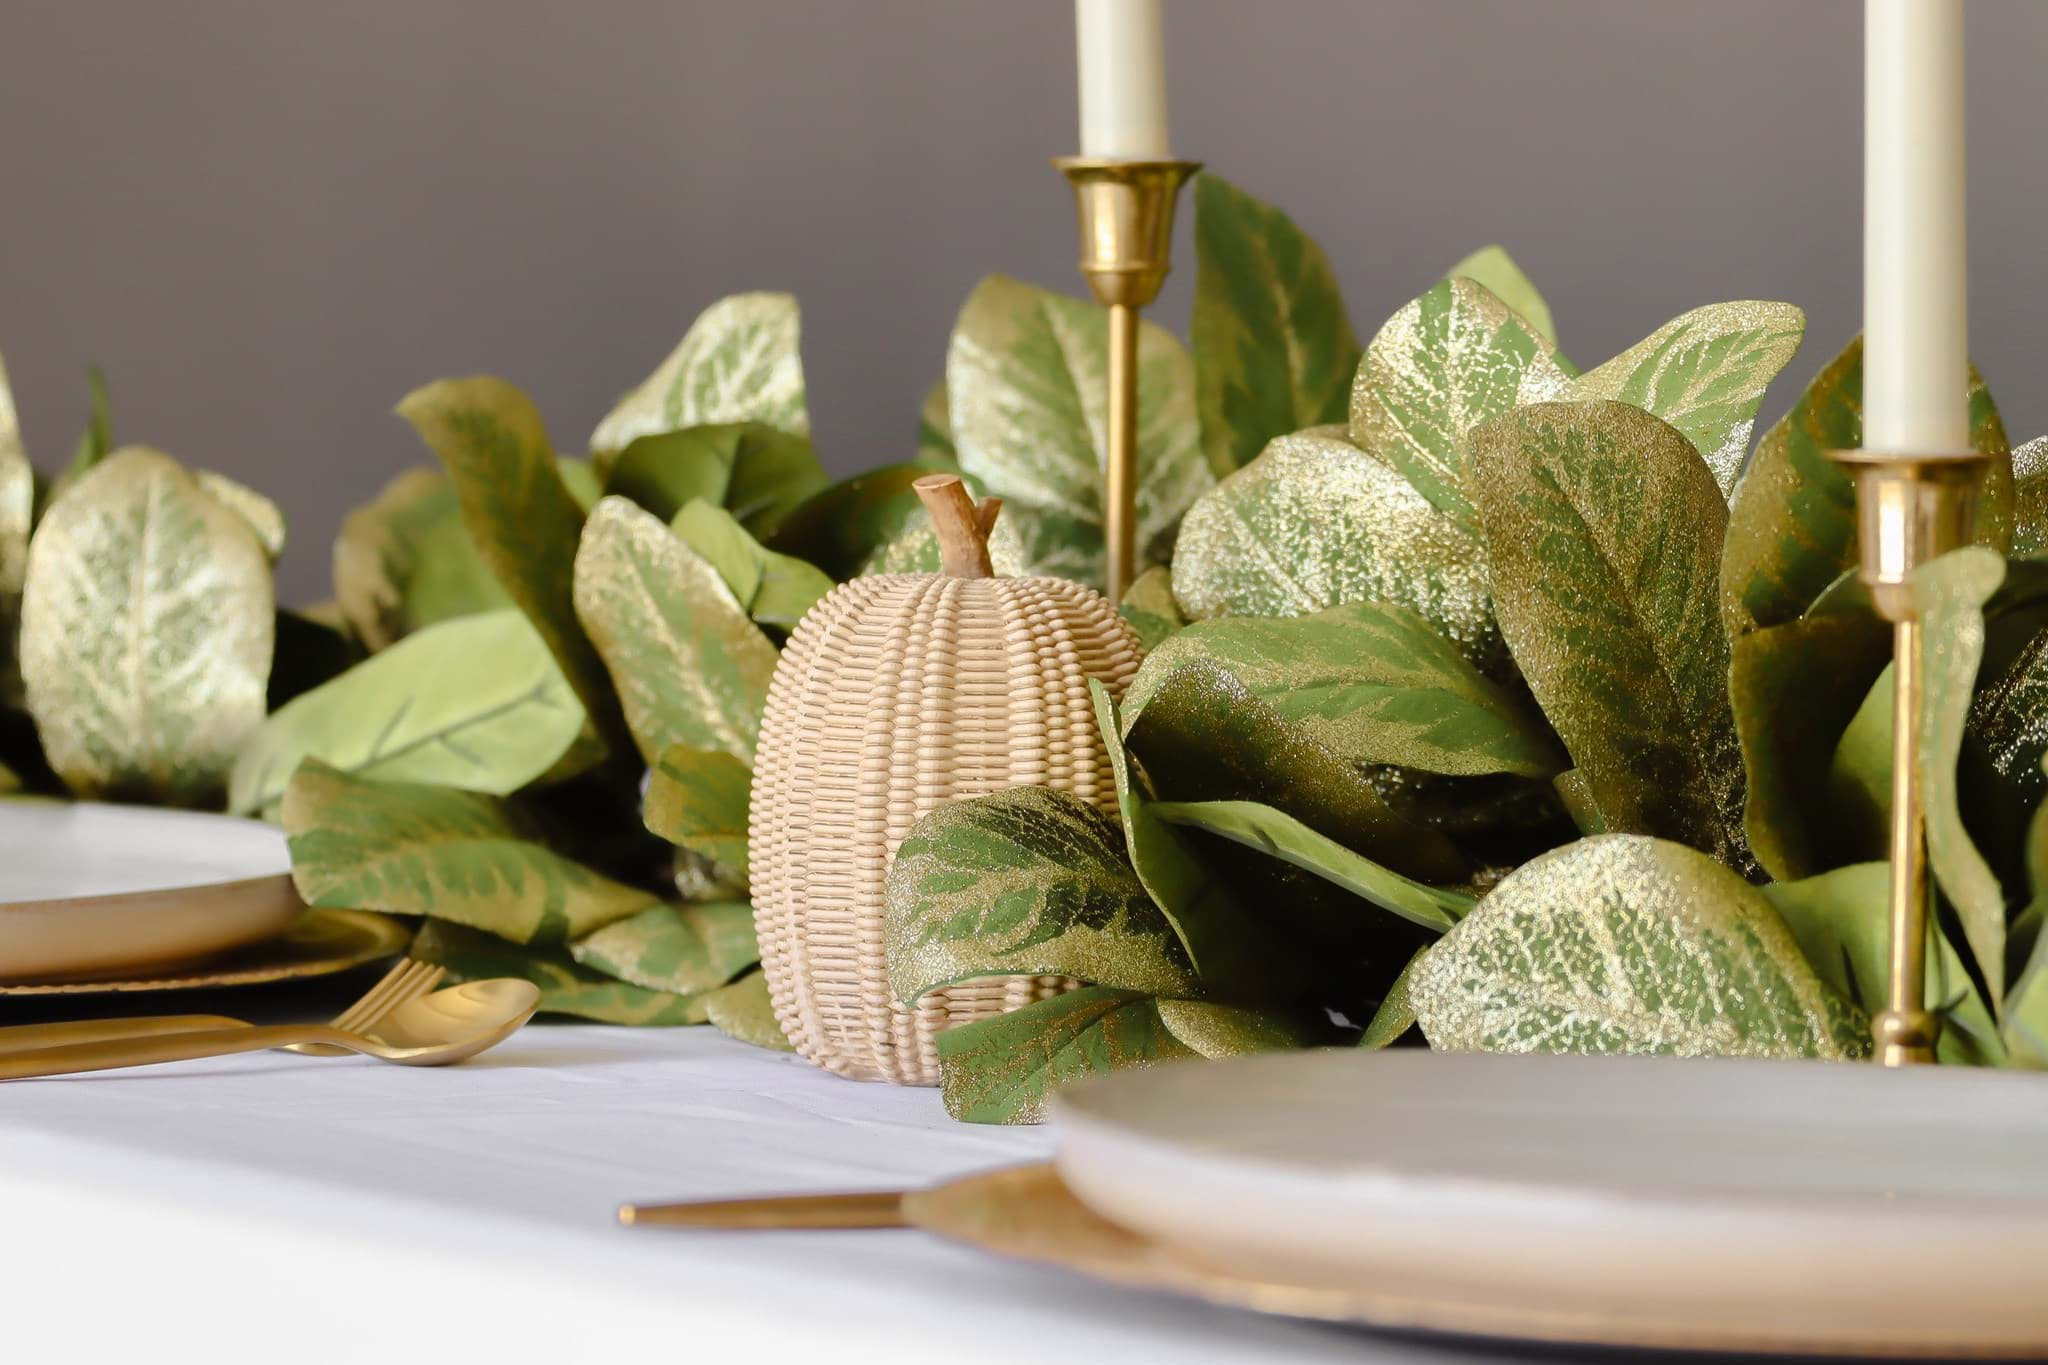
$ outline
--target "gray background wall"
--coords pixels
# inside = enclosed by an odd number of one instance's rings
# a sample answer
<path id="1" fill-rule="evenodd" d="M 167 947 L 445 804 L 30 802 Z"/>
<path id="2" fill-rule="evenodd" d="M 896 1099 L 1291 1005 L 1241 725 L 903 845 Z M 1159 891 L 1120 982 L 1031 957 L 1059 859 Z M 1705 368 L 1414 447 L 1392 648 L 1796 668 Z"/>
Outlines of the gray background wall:
<path id="1" fill-rule="evenodd" d="M 724 292 L 772 286 L 801 296 L 812 410 L 824 459 L 841 472 L 906 454 L 956 308 L 978 275 L 997 270 L 1077 291 L 1070 198 L 1045 158 L 1075 148 L 1071 6 L 1064 0 L 179 0 L 7 0 L 0 18 L 0 335 L 33 453 L 54 466 L 83 424 L 82 366 L 97 360 L 112 376 L 118 433 L 258 484 L 283 502 L 294 524 L 283 580 L 288 599 L 325 596 L 330 538 L 344 511 L 424 453 L 389 408 L 412 385 L 443 374 L 496 371 L 534 393 L 560 446 L 574 451 L 615 396 L 651 370 L 700 307 Z M 1167 37 L 1175 146 L 1288 209 L 1331 250 L 1362 335 L 1472 246 L 1505 241 L 1550 297 L 1568 352 L 1593 362 L 1686 307 L 1728 297 L 1786 297 L 1810 310 L 1809 346 L 1765 405 L 1767 420 L 1859 324 L 1861 4 L 1836 0 L 1169 0 Z M 2031 0 L 1974 0 L 1970 16 L 1974 347 L 2018 438 L 2048 428 L 2043 336 L 2048 117 L 2039 98 L 2048 6 Z M 1182 326 L 1192 274 L 1186 243 L 1160 317 Z"/>

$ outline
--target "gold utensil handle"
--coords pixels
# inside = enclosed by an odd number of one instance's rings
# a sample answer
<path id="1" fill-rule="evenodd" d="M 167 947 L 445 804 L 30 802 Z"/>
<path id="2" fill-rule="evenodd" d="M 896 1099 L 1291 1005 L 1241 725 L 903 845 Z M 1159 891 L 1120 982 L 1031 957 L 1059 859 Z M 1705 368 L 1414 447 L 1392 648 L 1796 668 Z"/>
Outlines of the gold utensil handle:
<path id="1" fill-rule="evenodd" d="M 761 1229 L 831 1229 L 896 1228 L 909 1226 L 903 1212 L 904 1191 L 885 1191 L 620 1206 L 618 1220 L 627 1226 L 659 1226 L 738 1230 Z"/>
<path id="2" fill-rule="evenodd" d="M 0 1027 L 0 1055 L 66 1045 L 98 1042 L 121 1038 L 146 1037 L 247 1027 L 244 1021 L 218 1015 L 162 1015 Z"/>
<path id="3" fill-rule="evenodd" d="M 320 1025 L 290 1025 L 267 1027 L 251 1027 L 144 1038 L 127 1038 L 46 1048 L 0 1057 L 0 1081 L 32 1078 L 222 1056 L 312 1042 L 334 1043 L 355 1048 L 351 1035 Z"/>

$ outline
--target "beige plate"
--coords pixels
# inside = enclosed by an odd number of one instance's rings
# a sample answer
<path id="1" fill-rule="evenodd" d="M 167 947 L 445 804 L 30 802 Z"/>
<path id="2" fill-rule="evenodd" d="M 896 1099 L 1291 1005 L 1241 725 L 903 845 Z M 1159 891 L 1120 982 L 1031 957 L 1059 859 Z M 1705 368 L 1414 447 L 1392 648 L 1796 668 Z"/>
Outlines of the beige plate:
<path id="1" fill-rule="evenodd" d="M 1633 1312 L 1625 1296 L 1615 1299 L 1612 1312 L 1559 1310 L 1543 1306 L 1392 1291 L 1320 1288 L 1212 1269 L 1101 1218 L 1072 1196 L 1050 1164 L 987 1173 L 905 1196 L 906 1221 L 948 1239 L 1006 1256 L 1057 1266 L 1118 1286 L 1162 1291 L 1260 1313 L 1397 1330 L 1416 1330 L 1509 1340 L 1604 1347 L 1889 1358 L 2040 1358 L 2048 1349 L 2048 1326 L 2027 1339 L 1964 1342 L 1908 1333 L 1873 1334 L 1849 1322 L 1822 1336 L 1774 1333 L 1768 1324 L 1734 1315 L 1656 1318 Z"/>
<path id="2" fill-rule="evenodd" d="M 0 804 L 0 974 L 0 983 L 43 983 L 166 974 L 281 933 L 303 909 L 289 878 L 289 857 L 281 831 L 254 821 L 196 812 L 84 802 L 35 801 Z"/>
<path id="3" fill-rule="evenodd" d="M 0 985 L 0 997 L 178 990 L 250 985 L 330 975 L 403 953 L 411 938 L 410 928 L 396 919 L 365 911 L 315 909 L 304 912 L 282 935 L 223 956 L 198 969 L 126 980 L 73 981 L 57 983 Z"/>

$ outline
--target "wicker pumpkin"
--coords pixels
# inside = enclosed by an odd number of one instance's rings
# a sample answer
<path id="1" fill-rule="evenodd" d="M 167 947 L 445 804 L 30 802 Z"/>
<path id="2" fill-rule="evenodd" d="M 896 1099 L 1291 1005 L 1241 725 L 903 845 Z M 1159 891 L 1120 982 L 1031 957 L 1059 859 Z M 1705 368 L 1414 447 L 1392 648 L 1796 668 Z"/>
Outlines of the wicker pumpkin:
<path id="1" fill-rule="evenodd" d="M 1094 676 L 1119 697 L 1139 665 L 1140 645 L 1106 598 L 1062 579 L 993 577 L 985 544 L 999 504 L 991 498 L 977 506 L 958 477 L 921 478 L 914 486 L 931 514 L 945 571 L 857 578 L 835 589 L 808 612 L 787 643 L 771 685 L 757 749 L 749 830 L 751 878 L 762 958 L 777 1018 L 799 1054 L 839 1075 L 909 1084 L 937 1083 L 936 1035 L 945 1028 L 1015 1009 L 1065 987 L 1056 977 L 982 979 L 937 991 L 909 1009 L 897 1003 L 889 987 L 883 927 L 884 882 L 891 856 L 917 820 L 944 803 L 1022 785 L 1045 785 L 1112 809 L 1116 793 L 1086 684 Z"/>

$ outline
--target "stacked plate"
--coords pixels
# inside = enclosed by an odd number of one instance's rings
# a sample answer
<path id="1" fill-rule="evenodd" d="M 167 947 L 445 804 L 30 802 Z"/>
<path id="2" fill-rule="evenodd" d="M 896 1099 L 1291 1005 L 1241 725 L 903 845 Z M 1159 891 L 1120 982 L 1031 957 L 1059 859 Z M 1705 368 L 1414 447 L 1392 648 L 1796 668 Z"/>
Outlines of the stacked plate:
<path id="1" fill-rule="evenodd" d="M 272 826 L 202 813 L 87 803 L 15 801 L 0 805 L 0 995 L 221 986 L 325 974 L 391 955 L 406 945 L 403 927 L 381 916 L 339 911 L 307 911 L 293 889 L 284 837 Z"/>

